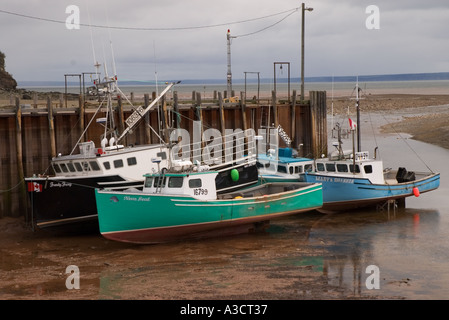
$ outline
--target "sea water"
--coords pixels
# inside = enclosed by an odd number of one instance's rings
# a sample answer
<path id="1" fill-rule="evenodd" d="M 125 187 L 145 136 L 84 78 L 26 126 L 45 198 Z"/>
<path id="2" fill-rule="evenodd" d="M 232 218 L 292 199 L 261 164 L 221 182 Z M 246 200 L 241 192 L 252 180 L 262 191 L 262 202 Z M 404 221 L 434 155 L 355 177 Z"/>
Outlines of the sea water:
<path id="1" fill-rule="evenodd" d="M 396 94 L 404 93 L 417 94 L 449 94 L 449 80 L 418 80 L 414 81 L 377 81 L 359 82 L 359 86 L 363 91 L 364 94 L 389 93 Z M 274 89 L 281 96 L 287 96 L 290 88 L 290 96 L 296 89 L 298 96 L 300 93 L 300 83 L 296 81 L 289 84 L 284 81 L 275 84 L 274 81 L 270 81 L 258 84 L 253 81 L 246 84 L 241 82 L 233 84 L 232 88 L 236 95 L 245 92 L 248 99 L 255 96 L 271 98 L 271 93 Z M 356 82 L 306 82 L 304 86 L 305 96 L 310 91 L 327 91 L 328 97 L 350 96 L 355 95 L 354 90 Z M 203 83 L 191 84 L 183 84 L 182 82 L 174 87 L 180 96 L 190 97 L 193 91 L 201 93 L 203 99 L 212 98 L 214 91 L 223 92 L 227 90 L 226 84 Z M 129 95 L 133 92 L 136 96 L 140 96 L 154 92 L 161 92 L 166 85 L 163 83 L 157 85 L 133 85 L 121 84 L 119 80 L 118 84 L 120 89 L 124 94 Z M 48 86 L 29 86 L 23 88 L 40 92 L 65 92 L 65 86 L 52 87 Z M 68 86 L 66 92 L 76 94 L 80 92 L 79 86 Z"/>

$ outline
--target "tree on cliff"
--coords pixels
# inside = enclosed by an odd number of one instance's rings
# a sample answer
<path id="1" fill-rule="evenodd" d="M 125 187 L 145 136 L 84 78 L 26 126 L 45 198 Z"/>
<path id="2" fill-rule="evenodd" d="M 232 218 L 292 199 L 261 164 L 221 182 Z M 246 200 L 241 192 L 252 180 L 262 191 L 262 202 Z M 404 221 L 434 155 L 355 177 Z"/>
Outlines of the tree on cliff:
<path id="1" fill-rule="evenodd" d="M 9 90 L 12 89 L 16 89 L 17 85 L 17 83 L 15 79 L 5 70 L 5 59 L 6 57 L 4 53 L 0 51 L 0 89 L 5 89 Z"/>

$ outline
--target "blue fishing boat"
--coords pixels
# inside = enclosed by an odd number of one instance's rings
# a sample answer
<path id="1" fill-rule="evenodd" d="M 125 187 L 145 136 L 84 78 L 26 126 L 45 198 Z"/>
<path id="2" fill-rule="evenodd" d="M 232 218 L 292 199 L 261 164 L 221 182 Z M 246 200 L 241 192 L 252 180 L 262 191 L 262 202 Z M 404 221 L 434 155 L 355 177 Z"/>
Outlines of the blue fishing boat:
<path id="1" fill-rule="evenodd" d="M 367 151 L 355 151 L 354 136 L 357 129 L 358 141 L 358 149 L 360 149 L 360 125 L 349 119 L 353 141 L 353 149 L 344 151 L 341 147 L 341 140 L 334 145 L 337 149 L 326 158 L 314 159 L 296 157 L 291 148 L 279 148 L 277 153 L 273 151 L 258 155 L 258 163 L 260 180 L 265 182 L 294 181 L 300 181 L 312 183 L 323 183 L 323 206 L 318 211 L 329 213 L 349 210 L 362 207 L 391 204 L 405 206 L 405 199 L 412 196 L 417 197 L 424 193 L 437 189 L 440 184 L 440 174 L 432 171 L 424 172 L 411 171 L 402 166 L 395 170 L 384 167 L 382 160 L 376 158 L 376 154 L 372 159 Z M 359 120 L 359 102 L 357 94 L 357 119 Z"/>

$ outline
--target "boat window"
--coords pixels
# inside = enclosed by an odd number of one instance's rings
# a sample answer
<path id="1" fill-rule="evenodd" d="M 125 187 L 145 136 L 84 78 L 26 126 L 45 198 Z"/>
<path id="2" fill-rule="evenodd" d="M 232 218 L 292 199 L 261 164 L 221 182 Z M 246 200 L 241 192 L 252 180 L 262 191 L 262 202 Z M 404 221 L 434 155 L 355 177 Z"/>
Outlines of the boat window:
<path id="1" fill-rule="evenodd" d="M 313 168 L 311 164 L 306 164 L 304 167 L 304 171 L 307 172 L 311 172 Z"/>
<path id="2" fill-rule="evenodd" d="M 303 171 L 303 167 L 301 166 L 295 166 L 295 173 L 302 173 Z"/>
<path id="3" fill-rule="evenodd" d="M 171 188 L 181 188 L 183 184 L 183 177 L 170 177 L 168 183 L 168 187 Z"/>
<path id="4" fill-rule="evenodd" d="M 333 163 L 326 163 L 326 170 L 329 172 L 334 172 L 336 171 L 335 164 Z"/>
<path id="5" fill-rule="evenodd" d="M 78 172 L 82 172 L 83 171 L 82 168 L 81 164 L 79 162 L 75 162 L 74 164 L 76 169 Z"/>
<path id="6" fill-rule="evenodd" d="M 162 181 L 159 179 L 163 178 L 158 176 L 154 178 L 154 186 L 155 188 L 162 187 L 160 188 L 165 187 L 166 180 L 166 176 L 165 178 L 164 176 Z"/>
<path id="7" fill-rule="evenodd" d="M 197 188 L 202 187 L 202 180 L 200 179 L 193 179 L 189 180 L 189 187 L 192 188 Z"/>
<path id="8" fill-rule="evenodd" d="M 317 170 L 320 171 L 325 171 L 324 164 L 322 163 L 317 163 Z"/>
<path id="9" fill-rule="evenodd" d="M 103 162 L 103 165 L 105 169 L 109 170 L 111 167 L 109 161 L 105 161 L 107 162 Z"/>
<path id="10" fill-rule="evenodd" d="M 289 173 L 292 174 L 293 174 L 294 170 L 294 169 L 291 165 L 289 168 Z M 295 168 L 297 168 L 296 166 Z"/>
<path id="11" fill-rule="evenodd" d="M 84 171 L 90 171 L 90 168 L 88 162 L 84 161 L 82 162 L 83 170 Z"/>
<path id="12" fill-rule="evenodd" d="M 61 163 L 61 165 L 60 165 L 63 172 L 67 173 L 68 171 L 67 165 L 65 163 Z"/>
<path id="13" fill-rule="evenodd" d="M 337 164 L 337 171 L 340 172 L 348 172 L 348 168 L 347 164 Z"/>
<path id="14" fill-rule="evenodd" d="M 150 188 L 152 186 L 153 178 L 154 177 L 146 177 L 145 182 L 144 184 L 145 188 Z"/>
<path id="15" fill-rule="evenodd" d="M 158 154 L 157 152 L 157 157 L 159 157 L 163 160 L 167 159 L 167 157 L 166 152 L 159 152 Z"/>
<path id="16" fill-rule="evenodd" d="M 286 167 L 282 165 L 278 165 L 278 170 L 276 171 L 283 173 L 287 173 L 287 169 Z"/>
<path id="17" fill-rule="evenodd" d="M 75 168 L 73 164 L 74 163 L 69 162 L 67 165 L 68 168 L 70 172 L 76 172 Z"/>
<path id="18" fill-rule="evenodd" d="M 360 173 L 360 170 L 359 165 L 356 165 L 355 168 L 355 173 Z M 350 172 L 354 172 L 354 168 L 353 164 L 350 164 L 349 166 Z"/>
<path id="19" fill-rule="evenodd" d="M 95 171 L 99 171 L 100 169 L 100 168 L 97 162 L 95 161 L 90 161 L 90 165 L 93 170 Z"/>
<path id="20" fill-rule="evenodd" d="M 60 169 L 59 165 L 55 164 L 53 164 L 53 168 L 56 173 L 61 173 L 61 169 Z"/>
<path id="21" fill-rule="evenodd" d="M 123 167 L 123 161 L 120 159 L 116 160 L 113 161 L 114 165 L 115 168 L 119 168 Z"/>
<path id="22" fill-rule="evenodd" d="M 372 165 L 365 165 L 364 168 L 365 173 L 369 174 L 373 172 Z"/>
<path id="23" fill-rule="evenodd" d="M 137 161 L 135 157 L 130 157 L 132 158 L 127 158 L 127 162 L 129 166 L 136 165 L 137 163 Z"/>

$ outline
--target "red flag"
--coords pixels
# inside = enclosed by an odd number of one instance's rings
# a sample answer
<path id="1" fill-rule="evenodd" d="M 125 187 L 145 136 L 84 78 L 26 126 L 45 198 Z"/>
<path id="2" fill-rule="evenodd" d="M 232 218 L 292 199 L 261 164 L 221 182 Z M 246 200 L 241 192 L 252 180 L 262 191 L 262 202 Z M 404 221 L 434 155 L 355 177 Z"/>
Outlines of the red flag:
<path id="1" fill-rule="evenodd" d="M 351 118 L 347 118 L 349 119 L 349 125 L 351 130 L 356 130 L 357 126 L 357 125 Z"/>
<path id="2" fill-rule="evenodd" d="M 42 185 L 38 183 L 34 182 L 28 182 L 28 192 L 42 192 Z"/>

